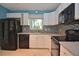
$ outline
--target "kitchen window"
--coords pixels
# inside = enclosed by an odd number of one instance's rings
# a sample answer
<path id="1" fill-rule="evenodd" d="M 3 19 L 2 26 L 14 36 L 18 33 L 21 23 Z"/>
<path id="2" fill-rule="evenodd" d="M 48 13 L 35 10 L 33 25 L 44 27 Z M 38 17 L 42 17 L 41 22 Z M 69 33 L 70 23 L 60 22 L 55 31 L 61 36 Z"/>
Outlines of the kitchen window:
<path id="1" fill-rule="evenodd" d="M 29 22 L 31 31 L 32 30 L 42 30 L 43 28 L 43 26 L 42 19 L 30 19 Z"/>

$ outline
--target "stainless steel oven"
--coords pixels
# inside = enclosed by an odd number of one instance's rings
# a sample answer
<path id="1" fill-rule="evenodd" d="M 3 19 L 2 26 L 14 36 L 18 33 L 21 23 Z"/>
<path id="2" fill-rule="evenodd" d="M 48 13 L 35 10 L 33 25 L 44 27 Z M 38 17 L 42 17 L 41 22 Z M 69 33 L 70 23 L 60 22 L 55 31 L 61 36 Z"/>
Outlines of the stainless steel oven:
<path id="1" fill-rule="evenodd" d="M 65 31 L 66 35 L 66 39 L 64 40 L 69 41 L 79 41 L 79 30 L 70 29 Z"/>

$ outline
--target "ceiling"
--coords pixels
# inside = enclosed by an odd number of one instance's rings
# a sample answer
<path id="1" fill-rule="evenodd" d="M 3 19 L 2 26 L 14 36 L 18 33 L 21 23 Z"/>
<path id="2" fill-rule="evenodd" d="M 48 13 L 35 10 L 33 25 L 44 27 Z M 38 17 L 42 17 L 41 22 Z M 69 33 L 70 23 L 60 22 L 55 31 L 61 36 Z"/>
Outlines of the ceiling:
<path id="1" fill-rule="evenodd" d="M 1 5 L 11 10 L 56 10 L 56 8 L 61 4 L 59 3 L 0 3 L 0 5 Z"/>

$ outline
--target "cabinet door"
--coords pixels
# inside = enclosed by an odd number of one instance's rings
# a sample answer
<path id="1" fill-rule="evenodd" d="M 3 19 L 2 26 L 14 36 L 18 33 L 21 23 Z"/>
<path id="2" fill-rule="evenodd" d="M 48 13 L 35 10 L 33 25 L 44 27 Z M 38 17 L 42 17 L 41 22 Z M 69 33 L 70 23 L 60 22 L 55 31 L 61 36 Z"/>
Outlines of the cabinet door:
<path id="1" fill-rule="evenodd" d="M 49 48 L 50 46 L 50 36 L 48 35 L 38 35 L 38 41 L 37 39 L 38 43 L 38 47 L 41 48 Z"/>
<path id="2" fill-rule="evenodd" d="M 23 25 L 30 25 L 28 24 L 29 16 L 28 18 L 28 13 L 23 13 Z"/>
<path id="3" fill-rule="evenodd" d="M 44 19 L 43 24 L 46 25 L 57 25 L 58 23 L 58 19 L 56 19 L 57 15 L 55 10 L 54 12 L 49 13 L 45 13 L 44 15 Z"/>
<path id="4" fill-rule="evenodd" d="M 48 25 L 49 15 L 49 13 L 44 13 L 44 16 L 43 25 Z"/>
<path id="5" fill-rule="evenodd" d="M 78 20 L 79 18 L 79 3 L 75 3 L 75 20 Z"/>
<path id="6" fill-rule="evenodd" d="M 45 44 L 44 37 L 43 35 L 37 35 L 37 43 L 38 41 L 37 45 L 38 43 L 38 48 L 45 48 Z"/>
<path id="7" fill-rule="evenodd" d="M 36 40 L 37 42 L 37 38 L 36 35 L 30 35 L 29 43 L 29 47 L 32 48 L 36 48 L 38 46 Z"/>
<path id="8" fill-rule="evenodd" d="M 74 55 L 67 50 L 67 49 L 60 45 L 60 56 L 72 56 Z"/>
<path id="9" fill-rule="evenodd" d="M 55 10 L 54 12 L 51 12 L 49 18 L 49 25 L 57 25 L 58 23 L 58 19 L 56 19 L 57 15 Z"/>
<path id="10" fill-rule="evenodd" d="M 50 36 L 48 35 L 30 35 L 30 48 L 49 48 L 50 46 Z"/>

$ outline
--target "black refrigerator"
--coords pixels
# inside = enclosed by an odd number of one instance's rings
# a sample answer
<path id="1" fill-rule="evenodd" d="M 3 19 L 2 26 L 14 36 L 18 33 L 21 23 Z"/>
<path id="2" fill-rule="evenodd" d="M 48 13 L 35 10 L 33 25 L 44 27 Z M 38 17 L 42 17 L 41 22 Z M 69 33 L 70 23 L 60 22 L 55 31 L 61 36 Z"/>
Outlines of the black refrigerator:
<path id="1" fill-rule="evenodd" d="M 4 33 L 3 35 L 4 32 L 3 29 L 4 28 L 3 25 L 4 24 L 3 21 L 4 20 L 0 20 L 0 50 L 1 48 L 1 41 L 3 38 Z"/>
<path id="2" fill-rule="evenodd" d="M 3 39 L 1 41 L 1 49 L 4 50 L 16 50 L 17 48 L 17 33 L 20 32 L 21 32 L 20 20 L 15 18 L 6 18 L 8 19 L 4 19 L 3 26 Z"/>

